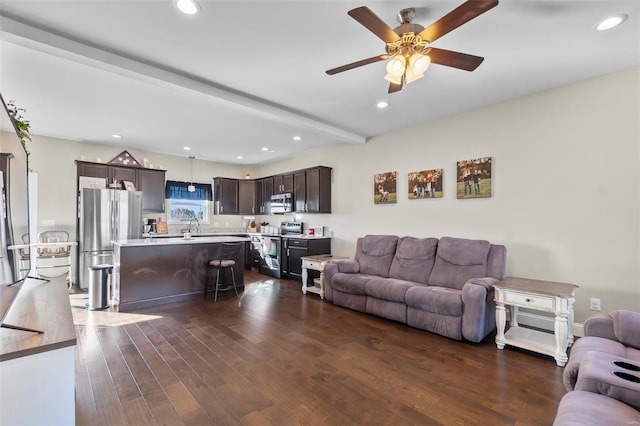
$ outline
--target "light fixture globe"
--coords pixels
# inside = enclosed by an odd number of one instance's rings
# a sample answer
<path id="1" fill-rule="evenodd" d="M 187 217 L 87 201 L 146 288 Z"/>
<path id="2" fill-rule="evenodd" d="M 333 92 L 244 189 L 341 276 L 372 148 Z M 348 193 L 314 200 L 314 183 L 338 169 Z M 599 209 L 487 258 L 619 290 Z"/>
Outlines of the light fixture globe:
<path id="1" fill-rule="evenodd" d="M 387 73 L 393 76 L 400 76 L 404 73 L 406 66 L 406 58 L 402 55 L 396 55 L 388 62 L 386 67 Z"/>
<path id="2" fill-rule="evenodd" d="M 428 68 L 430 66 L 431 60 L 429 56 L 418 53 L 414 53 L 411 57 L 409 61 L 409 68 L 413 73 L 418 74 L 423 74 Z"/>

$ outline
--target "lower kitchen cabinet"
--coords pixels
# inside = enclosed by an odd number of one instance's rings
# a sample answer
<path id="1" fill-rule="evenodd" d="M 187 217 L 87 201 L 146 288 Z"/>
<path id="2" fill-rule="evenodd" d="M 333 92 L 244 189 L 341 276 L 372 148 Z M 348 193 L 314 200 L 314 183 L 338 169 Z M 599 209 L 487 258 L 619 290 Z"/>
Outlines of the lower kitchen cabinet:
<path id="1" fill-rule="evenodd" d="M 283 237 L 282 273 L 285 277 L 301 280 L 302 274 L 302 257 L 321 254 L 331 254 L 331 239 L 318 237 L 316 238 L 309 238 Z"/>

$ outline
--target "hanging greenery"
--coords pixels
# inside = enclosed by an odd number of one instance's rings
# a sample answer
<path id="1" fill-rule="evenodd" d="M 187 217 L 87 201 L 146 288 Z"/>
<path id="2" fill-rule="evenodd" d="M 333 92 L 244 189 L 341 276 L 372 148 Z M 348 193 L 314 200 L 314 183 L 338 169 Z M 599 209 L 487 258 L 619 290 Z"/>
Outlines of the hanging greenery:
<path id="1" fill-rule="evenodd" d="M 27 155 L 30 155 L 27 145 L 27 141 L 31 142 L 30 131 L 30 121 L 26 120 L 23 115 L 27 110 L 23 108 L 19 108 L 15 105 L 15 101 L 12 100 L 8 102 L 7 107 L 11 120 L 15 127 L 18 135 L 25 150 Z"/>

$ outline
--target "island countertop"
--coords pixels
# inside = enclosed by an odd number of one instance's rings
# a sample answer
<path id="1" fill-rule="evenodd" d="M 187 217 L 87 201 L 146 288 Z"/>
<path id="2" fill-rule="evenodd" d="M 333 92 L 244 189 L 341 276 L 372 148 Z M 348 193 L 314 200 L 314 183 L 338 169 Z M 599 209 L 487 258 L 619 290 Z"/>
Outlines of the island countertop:
<path id="1" fill-rule="evenodd" d="M 123 240 L 113 241 L 113 244 L 120 247 L 154 247 L 170 245 L 187 244 L 205 244 L 231 242 L 250 241 L 250 238 L 237 236 L 212 236 L 202 237 L 198 236 L 187 239 L 183 237 L 161 238 L 150 238 Z"/>

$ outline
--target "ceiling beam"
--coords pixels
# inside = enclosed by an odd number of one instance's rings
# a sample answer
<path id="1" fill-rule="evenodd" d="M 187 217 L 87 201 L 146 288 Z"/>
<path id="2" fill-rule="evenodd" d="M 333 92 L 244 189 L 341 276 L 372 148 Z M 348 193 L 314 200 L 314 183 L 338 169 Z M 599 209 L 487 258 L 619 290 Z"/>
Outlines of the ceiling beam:
<path id="1" fill-rule="evenodd" d="M 335 137 L 339 142 L 354 143 L 366 143 L 366 137 L 317 119 L 304 113 L 234 89 L 180 70 L 168 67 L 83 41 L 77 40 L 49 28 L 42 27 L 5 12 L 0 12 L 0 31 L 3 35 L 3 40 L 34 49 L 59 56 L 100 69 L 151 82 L 168 84 L 207 95 L 233 108 L 242 110 L 247 113 L 298 128 L 303 127 Z"/>

